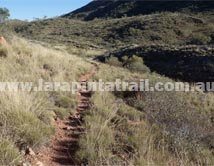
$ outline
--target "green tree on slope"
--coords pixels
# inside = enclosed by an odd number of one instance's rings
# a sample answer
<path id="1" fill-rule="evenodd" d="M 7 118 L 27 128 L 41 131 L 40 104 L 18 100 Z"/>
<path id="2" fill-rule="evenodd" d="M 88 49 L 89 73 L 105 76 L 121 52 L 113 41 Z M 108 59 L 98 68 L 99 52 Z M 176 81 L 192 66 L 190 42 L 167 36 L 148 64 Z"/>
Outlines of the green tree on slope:
<path id="1" fill-rule="evenodd" d="M 0 8 L 0 23 L 2 23 L 8 19 L 10 15 L 9 10 L 6 8 Z"/>

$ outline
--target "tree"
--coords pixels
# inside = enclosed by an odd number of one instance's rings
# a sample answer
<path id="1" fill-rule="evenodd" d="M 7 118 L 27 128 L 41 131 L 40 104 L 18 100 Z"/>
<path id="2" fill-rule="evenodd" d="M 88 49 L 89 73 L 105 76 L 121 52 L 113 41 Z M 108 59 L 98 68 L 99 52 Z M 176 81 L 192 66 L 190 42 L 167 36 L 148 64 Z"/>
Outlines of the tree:
<path id="1" fill-rule="evenodd" d="M 9 10 L 6 8 L 0 8 L 0 23 L 2 23 L 8 19 L 10 15 Z"/>

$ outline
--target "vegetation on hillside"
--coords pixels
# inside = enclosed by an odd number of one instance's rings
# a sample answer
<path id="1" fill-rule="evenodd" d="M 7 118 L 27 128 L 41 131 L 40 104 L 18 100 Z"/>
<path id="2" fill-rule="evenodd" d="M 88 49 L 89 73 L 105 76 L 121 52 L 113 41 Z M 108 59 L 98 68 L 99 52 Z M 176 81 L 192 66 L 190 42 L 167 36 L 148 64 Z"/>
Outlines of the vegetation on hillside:
<path id="1" fill-rule="evenodd" d="M 104 48 L 105 49 L 114 49 L 121 46 L 133 45 L 137 44 L 142 45 L 160 44 L 171 45 L 194 44 L 198 45 L 205 44 L 213 44 L 214 38 L 214 21 L 212 16 L 212 12 L 203 12 L 195 14 L 174 13 L 170 12 L 164 12 L 155 14 L 140 16 L 136 16 L 117 19 L 97 19 L 88 22 L 63 18 L 58 18 L 35 21 L 29 23 L 19 22 L 8 22 L 10 29 L 23 37 L 30 39 L 42 41 L 51 43 L 55 45 L 63 45 L 72 53 L 71 47 L 74 47 L 84 54 L 84 50 Z"/>
<path id="2" fill-rule="evenodd" d="M 67 53 L 74 53 L 84 57 L 102 55 L 96 58 L 108 64 L 99 64 L 99 70 L 92 80 L 114 81 L 118 79 L 137 82 L 144 78 L 149 79 L 152 85 L 159 81 L 164 82 L 175 82 L 171 78 L 187 80 L 191 82 L 213 80 L 214 67 L 213 62 L 214 27 L 213 2 L 194 2 L 197 5 L 190 6 L 193 2 L 179 3 L 174 4 L 172 9 L 170 4 L 166 6 L 166 2 L 157 2 L 161 7 L 153 6 L 151 2 L 130 1 L 125 3 L 120 1 L 94 1 L 89 5 L 63 17 L 33 21 L 34 22 L 9 21 L 1 26 L 1 31 L 6 34 L 12 33 L 28 39 L 27 41 L 19 38 L 12 38 L 7 45 L 0 46 L 0 57 L 1 81 L 31 81 L 36 85 L 41 77 L 44 81 L 71 82 L 76 80 L 92 66 L 81 58 Z M 213 153 L 214 147 L 214 126 L 213 122 L 214 112 L 213 94 L 196 92 L 132 92 L 128 90 L 124 92 L 95 92 L 91 100 L 92 106 L 84 115 L 84 123 L 85 131 L 79 140 L 79 149 L 76 155 L 76 160 L 83 164 L 94 165 L 174 165 L 197 166 L 212 165 L 214 161 Z M 14 164 L 22 157 L 20 152 L 28 147 L 37 148 L 46 142 L 50 136 L 54 132 L 51 124 L 54 112 L 59 118 L 66 118 L 74 109 L 76 105 L 74 96 L 70 93 L 56 92 L 27 92 L 17 91 L 16 93 L 3 91 L 0 95 L 0 165 Z M 142 4 L 147 4 L 150 8 L 141 8 Z M 202 6 L 196 9 L 198 3 Z M 164 11 L 162 7 L 168 7 Z M 54 47 L 54 50 L 46 47 Z"/>
<path id="3" fill-rule="evenodd" d="M 54 131 L 51 123 L 53 119 L 53 111 L 61 118 L 65 118 L 67 114 L 73 111 L 75 106 L 75 96 L 70 93 L 56 92 L 38 92 L 30 90 L 23 91 L 21 89 L 14 91 L 5 90 L 0 93 L 0 122 L 0 165 L 14 165 L 22 156 L 20 152 L 26 150 L 26 148 L 30 147 L 34 149 L 45 143 Z M 89 64 L 82 62 L 80 58 L 67 54 L 68 53 L 49 49 L 19 38 L 14 38 L 6 45 L 0 45 L 0 68 L 2 73 L 0 77 L 1 82 L 32 82 L 34 86 L 38 85 L 38 80 L 41 79 L 45 81 L 60 81 L 62 82 L 66 81 L 70 82 L 78 79 L 79 76 L 90 68 Z"/>
<path id="4" fill-rule="evenodd" d="M 8 19 L 10 15 L 9 10 L 6 8 L 0 8 L 0 23 L 2 23 Z"/>
<path id="5" fill-rule="evenodd" d="M 134 16 L 139 15 L 151 14 L 159 12 L 179 12 L 188 13 L 193 12 L 208 11 L 212 11 L 214 8 L 214 3 L 211 1 L 172 1 L 149 1 L 127 0 L 126 1 L 120 0 L 110 0 L 106 1 L 100 0 L 96 0 L 91 2 L 87 5 L 70 13 L 63 15 L 62 17 L 70 18 L 75 19 L 80 19 L 88 21 L 89 20 L 93 20 L 97 18 L 118 18 Z"/>
<path id="6" fill-rule="evenodd" d="M 214 66 L 212 65 L 214 62 L 213 56 L 214 52 L 214 48 L 212 45 L 208 46 L 209 45 L 198 46 L 194 45 L 184 46 L 179 46 L 173 45 L 169 46 L 161 45 L 145 45 L 139 46 L 126 47 L 118 49 L 114 51 L 110 51 L 100 56 L 97 56 L 95 59 L 109 64 L 127 68 L 132 71 L 141 72 L 145 72 L 149 71 L 156 72 L 162 75 L 164 75 L 177 80 L 181 80 L 191 82 L 200 82 L 204 81 L 205 82 L 212 81 L 213 79 Z"/>
<path id="7" fill-rule="evenodd" d="M 114 95 L 108 92 L 95 92 L 92 98 L 93 107 L 86 113 L 84 120 L 85 124 L 85 133 L 81 138 L 79 143 L 80 149 L 77 154 L 77 159 L 81 159 L 81 162 L 91 165 L 164 165 L 196 165 L 200 166 L 213 164 L 213 126 L 211 118 L 213 114 L 213 94 L 188 93 L 178 92 L 174 93 L 170 92 L 128 92 L 116 92 Z M 146 73 L 141 74 L 117 67 L 112 66 L 110 70 L 109 65 L 100 64 L 98 73 L 94 76 L 94 80 L 102 78 L 105 81 L 115 81 L 115 79 L 134 81 L 144 78 L 148 78 L 152 84 L 158 81 L 166 82 L 171 80 L 156 74 Z"/>

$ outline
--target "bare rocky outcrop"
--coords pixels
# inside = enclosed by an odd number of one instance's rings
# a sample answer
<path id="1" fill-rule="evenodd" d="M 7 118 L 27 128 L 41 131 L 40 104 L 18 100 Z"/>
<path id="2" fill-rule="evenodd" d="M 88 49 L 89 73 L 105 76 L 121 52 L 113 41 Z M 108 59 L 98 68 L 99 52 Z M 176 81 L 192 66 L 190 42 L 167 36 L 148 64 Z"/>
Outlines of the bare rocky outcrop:
<path id="1" fill-rule="evenodd" d="M 7 42 L 3 36 L 1 36 L 0 39 L 0 45 L 4 45 L 8 43 Z"/>

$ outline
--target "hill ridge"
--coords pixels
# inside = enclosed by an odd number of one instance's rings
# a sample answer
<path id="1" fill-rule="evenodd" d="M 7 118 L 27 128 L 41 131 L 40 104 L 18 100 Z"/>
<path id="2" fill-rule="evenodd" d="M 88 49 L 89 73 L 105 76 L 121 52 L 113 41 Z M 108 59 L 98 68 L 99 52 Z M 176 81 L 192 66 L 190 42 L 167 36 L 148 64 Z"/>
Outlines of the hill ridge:
<path id="1" fill-rule="evenodd" d="M 103 0 L 94 0 L 88 4 L 76 10 L 66 14 L 61 17 L 76 19 L 79 19 L 87 21 L 93 20 L 97 18 L 119 18 L 129 16 L 134 16 L 144 14 L 150 14 L 158 12 L 167 12 L 165 11 L 173 12 L 180 11 L 185 12 L 196 11 L 213 10 L 214 8 L 214 2 L 210 1 L 148 1 L 144 0 L 140 1 L 136 0 L 107 0 L 109 1 Z"/>

